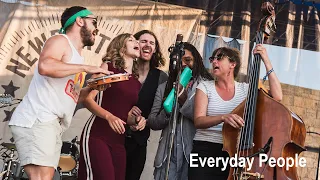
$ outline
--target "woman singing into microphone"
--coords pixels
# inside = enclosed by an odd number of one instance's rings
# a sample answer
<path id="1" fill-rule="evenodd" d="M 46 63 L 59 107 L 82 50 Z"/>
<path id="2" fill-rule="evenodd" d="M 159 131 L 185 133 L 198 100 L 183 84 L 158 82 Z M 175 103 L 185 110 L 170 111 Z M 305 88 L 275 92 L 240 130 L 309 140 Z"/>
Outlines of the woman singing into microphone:
<path id="1" fill-rule="evenodd" d="M 182 58 L 182 68 L 189 67 L 192 71 L 192 78 L 186 87 L 178 98 L 179 107 L 178 108 L 176 132 L 170 161 L 168 180 L 187 180 L 188 176 L 189 156 L 192 149 L 192 143 L 195 132 L 195 128 L 193 122 L 193 112 L 194 96 L 196 88 L 200 80 L 213 80 L 213 79 L 209 72 L 204 67 L 201 56 L 195 47 L 191 43 L 183 42 L 185 54 Z M 172 127 L 170 121 L 170 113 L 167 113 L 163 108 L 163 103 L 166 98 L 172 89 L 177 76 L 176 70 L 170 67 L 169 77 L 167 82 L 160 84 L 157 90 L 152 109 L 147 121 L 147 125 L 154 130 L 162 130 L 158 148 L 154 163 L 155 170 L 154 171 L 154 180 L 163 180 L 166 176 L 166 172 L 168 156 L 168 151 Z"/>
<path id="2" fill-rule="evenodd" d="M 136 104 L 141 86 L 141 84 L 138 80 L 138 74 L 135 59 L 140 56 L 140 51 L 138 41 L 130 34 L 125 33 L 117 36 L 110 43 L 107 49 L 107 53 L 103 60 L 102 67 L 106 68 L 115 73 L 130 73 L 129 80 L 114 83 L 101 94 L 96 90 L 92 90 L 84 101 L 85 106 L 94 114 L 86 124 L 82 133 L 81 144 L 81 151 L 79 171 L 79 180 L 93 179 L 102 180 L 125 180 L 126 158 L 126 153 L 124 145 L 125 141 L 125 126 L 128 113 L 132 107 Z M 143 130 L 146 124 L 144 117 L 141 116 L 137 119 L 138 125 L 137 129 Z M 98 102 L 94 100 L 96 98 Z"/>

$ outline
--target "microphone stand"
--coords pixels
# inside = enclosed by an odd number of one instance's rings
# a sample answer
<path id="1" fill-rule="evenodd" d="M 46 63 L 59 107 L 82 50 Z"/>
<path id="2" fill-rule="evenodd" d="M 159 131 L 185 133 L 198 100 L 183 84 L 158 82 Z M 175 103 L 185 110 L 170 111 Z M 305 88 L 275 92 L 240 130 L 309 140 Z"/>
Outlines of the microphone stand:
<path id="1" fill-rule="evenodd" d="M 181 42 L 180 44 L 176 45 L 170 55 L 170 58 L 174 58 L 176 59 L 176 63 L 174 62 L 173 61 L 174 71 L 178 70 L 177 76 L 174 87 L 174 99 L 172 109 L 173 109 L 171 114 L 169 123 L 172 123 L 172 128 L 169 140 L 170 140 L 168 151 L 166 171 L 165 180 L 168 180 L 169 174 L 170 162 L 172 153 L 172 149 L 174 141 L 174 139 L 176 131 L 176 127 L 178 115 L 178 104 L 179 106 L 178 99 L 178 95 L 179 91 L 178 90 L 180 82 L 181 69 L 182 65 L 182 59 L 181 59 L 185 52 L 184 49 L 183 43 Z"/>
<path id="2" fill-rule="evenodd" d="M 270 137 L 268 141 L 263 148 L 259 149 L 258 152 L 255 153 L 251 155 L 246 157 L 247 158 L 251 158 L 263 153 L 266 154 L 268 153 L 270 149 L 270 145 L 273 141 L 273 137 Z"/>

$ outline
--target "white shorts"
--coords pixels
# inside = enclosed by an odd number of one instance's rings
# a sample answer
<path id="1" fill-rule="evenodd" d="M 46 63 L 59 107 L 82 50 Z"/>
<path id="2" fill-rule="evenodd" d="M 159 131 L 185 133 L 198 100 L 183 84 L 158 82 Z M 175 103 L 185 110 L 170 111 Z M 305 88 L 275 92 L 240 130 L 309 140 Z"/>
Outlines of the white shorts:
<path id="1" fill-rule="evenodd" d="M 59 162 L 62 143 L 61 137 L 62 135 L 62 129 L 60 125 L 58 120 L 55 120 L 47 122 L 40 122 L 38 119 L 31 128 L 28 128 L 16 126 L 10 126 L 18 153 L 18 157 L 20 161 L 20 165 L 22 166 L 30 164 L 57 168 Z"/>

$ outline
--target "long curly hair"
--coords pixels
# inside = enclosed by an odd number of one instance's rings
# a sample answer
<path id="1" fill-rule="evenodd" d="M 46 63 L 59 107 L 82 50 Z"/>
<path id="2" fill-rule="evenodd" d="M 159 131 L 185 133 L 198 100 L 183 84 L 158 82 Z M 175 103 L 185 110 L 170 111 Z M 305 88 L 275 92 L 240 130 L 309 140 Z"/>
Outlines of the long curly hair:
<path id="1" fill-rule="evenodd" d="M 159 42 L 156 36 L 152 31 L 146 30 L 142 30 L 133 35 L 138 41 L 141 35 L 142 36 L 144 34 L 148 34 L 152 35 L 155 39 L 155 52 L 152 56 L 151 60 L 150 61 L 150 68 L 157 68 L 165 65 L 165 60 L 161 51 L 161 49 L 159 43 Z"/>
<path id="2" fill-rule="evenodd" d="M 103 62 L 109 61 L 110 63 L 111 61 L 114 66 L 114 67 L 120 70 L 124 70 L 126 68 L 125 63 L 125 59 L 124 61 L 123 56 L 126 52 L 126 43 L 128 40 L 128 39 L 133 35 L 128 33 L 124 33 L 115 37 L 110 43 L 107 48 L 107 50 L 106 54 L 102 59 Z M 133 75 L 137 78 L 139 77 L 138 70 L 138 65 L 136 60 L 134 60 L 133 65 L 132 71 Z"/>
<path id="3" fill-rule="evenodd" d="M 203 63 L 203 59 L 197 49 L 191 44 L 187 42 L 183 42 L 184 48 L 184 50 L 189 50 L 191 53 L 194 59 L 194 62 L 192 70 L 192 75 L 193 79 L 195 82 L 199 82 L 201 80 L 214 80 L 213 76 L 211 75 L 205 67 Z M 173 69 L 171 68 L 173 67 L 169 67 L 169 75 L 165 89 L 162 104 L 165 101 L 170 92 L 174 87 L 173 84 L 176 80 L 178 73 L 178 71 Z M 164 108 L 162 107 L 161 107 L 158 113 Z"/>

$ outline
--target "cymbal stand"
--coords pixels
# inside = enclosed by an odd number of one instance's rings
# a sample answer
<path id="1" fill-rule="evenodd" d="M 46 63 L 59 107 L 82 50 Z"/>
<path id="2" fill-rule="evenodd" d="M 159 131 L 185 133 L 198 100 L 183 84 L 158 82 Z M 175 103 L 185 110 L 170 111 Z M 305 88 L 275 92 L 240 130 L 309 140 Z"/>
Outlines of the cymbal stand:
<path id="1" fill-rule="evenodd" d="M 2 108 L 12 106 L 20 103 L 21 101 L 18 102 L 10 104 L 0 104 L 0 108 Z"/>
<path id="2" fill-rule="evenodd" d="M 10 177 L 13 176 L 13 171 L 12 173 L 13 166 L 17 165 L 14 162 L 17 160 L 14 160 L 14 151 L 16 150 L 12 149 L 11 150 L 9 157 L 9 161 L 7 163 L 6 161 L 4 166 L 5 168 L 4 170 L 1 174 L 0 172 L 0 177 L 4 174 L 3 180 L 9 180 Z"/>

